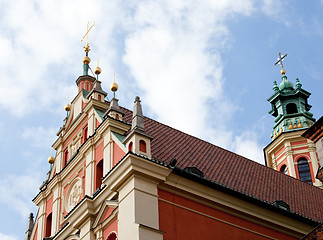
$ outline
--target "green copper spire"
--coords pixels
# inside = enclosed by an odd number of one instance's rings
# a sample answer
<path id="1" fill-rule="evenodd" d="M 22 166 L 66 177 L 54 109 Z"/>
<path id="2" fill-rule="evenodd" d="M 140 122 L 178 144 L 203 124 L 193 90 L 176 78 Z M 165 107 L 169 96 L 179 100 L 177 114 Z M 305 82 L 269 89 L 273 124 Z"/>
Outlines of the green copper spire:
<path id="1" fill-rule="evenodd" d="M 282 79 L 282 81 L 279 85 L 279 90 L 285 92 L 293 91 L 294 90 L 293 86 L 294 87 L 293 83 L 291 83 L 291 82 L 287 80 L 287 76 L 285 75 L 283 75 L 281 79 Z"/>
<path id="2" fill-rule="evenodd" d="M 299 80 L 300 79 L 296 78 L 296 88 L 299 89 L 303 86 L 302 85 Z"/>
<path id="3" fill-rule="evenodd" d="M 277 85 L 277 82 L 276 81 L 272 82 L 274 83 L 274 85 L 273 89 L 276 93 L 279 89 Z"/>
<path id="4" fill-rule="evenodd" d="M 309 112 L 312 106 L 308 104 L 308 98 L 312 94 L 301 88 L 302 86 L 299 81 L 299 79 L 296 79 L 296 89 L 294 89 L 294 84 L 287 80 L 286 72 L 283 68 L 282 61 L 287 55 L 286 53 L 284 56 L 279 53 L 279 57 L 277 62 L 275 64 L 281 64 L 282 69 L 281 70 L 282 77 L 281 78 L 282 80 L 278 87 L 276 81 L 274 81 L 274 88 L 273 86 L 274 94 L 267 100 L 271 103 L 272 109 L 268 113 L 275 117 L 274 122 L 273 130 L 271 136 L 272 140 L 282 133 L 287 132 L 303 129 L 305 129 L 312 125 L 315 121 L 313 114 Z"/>

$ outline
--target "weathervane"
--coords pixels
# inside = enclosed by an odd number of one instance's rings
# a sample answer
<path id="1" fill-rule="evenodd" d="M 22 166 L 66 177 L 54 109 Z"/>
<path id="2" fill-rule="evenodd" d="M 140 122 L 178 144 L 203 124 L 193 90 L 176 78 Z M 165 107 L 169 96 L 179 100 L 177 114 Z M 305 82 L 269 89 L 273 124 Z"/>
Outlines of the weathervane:
<path id="1" fill-rule="evenodd" d="M 88 53 L 90 50 L 89 46 L 88 37 L 89 32 L 91 29 L 95 24 L 95 21 L 92 25 L 92 26 L 89 27 L 89 21 L 87 24 L 87 30 L 82 39 L 81 40 L 82 43 L 84 39 L 86 36 L 86 46 L 84 48 L 86 53 Z"/>
<path id="2" fill-rule="evenodd" d="M 281 73 L 283 76 L 286 72 L 283 68 L 283 64 L 281 63 L 285 60 L 283 59 L 287 56 L 287 52 L 285 55 L 281 54 L 281 52 L 278 53 L 279 57 L 277 59 L 277 63 L 276 61 L 274 65 L 277 66 L 275 65 L 280 64 L 281 66 Z"/>

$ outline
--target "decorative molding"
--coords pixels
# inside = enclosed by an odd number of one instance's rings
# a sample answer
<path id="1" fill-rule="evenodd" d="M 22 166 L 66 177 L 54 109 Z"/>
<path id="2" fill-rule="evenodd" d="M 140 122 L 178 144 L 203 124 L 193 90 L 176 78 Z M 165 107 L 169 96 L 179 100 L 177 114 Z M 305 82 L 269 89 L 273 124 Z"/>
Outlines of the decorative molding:
<path id="1" fill-rule="evenodd" d="M 82 191 L 82 182 L 80 178 L 78 177 L 73 180 L 73 181 L 70 185 L 68 190 L 67 191 L 64 201 L 64 206 L 67 212 L 74 208 L 81 198 L 83 192 Z"/>

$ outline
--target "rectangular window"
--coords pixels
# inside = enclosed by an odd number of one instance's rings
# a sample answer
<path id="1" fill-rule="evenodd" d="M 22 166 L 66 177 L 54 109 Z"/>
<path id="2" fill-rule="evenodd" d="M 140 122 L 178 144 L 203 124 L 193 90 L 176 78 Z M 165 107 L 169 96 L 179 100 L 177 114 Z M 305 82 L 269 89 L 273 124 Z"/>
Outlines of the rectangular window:
<path id="1" fill-rule="evenodd" d="M 64 168 L 67 164 L 67 162 L 69 158 L 69 153 L 67 148 L 64 152 L 63 162 L 63 166 Z"/>
<path id="2" fill-rule="evenodd" d="M 97 189 L 101 186 L 102 182 L 103 172 L 103 160 L 104 159 L 100 160 L 96 166 L 96 180 L 95 185 L 96 183 L 95 189 Z"/>
<path id="3" fill-rule="evenodd" d="M 87 126 L 83 128 L 83 130 L 82 143 L 83 143 L 87 140 L 88 136 L 88 126 Z"/>

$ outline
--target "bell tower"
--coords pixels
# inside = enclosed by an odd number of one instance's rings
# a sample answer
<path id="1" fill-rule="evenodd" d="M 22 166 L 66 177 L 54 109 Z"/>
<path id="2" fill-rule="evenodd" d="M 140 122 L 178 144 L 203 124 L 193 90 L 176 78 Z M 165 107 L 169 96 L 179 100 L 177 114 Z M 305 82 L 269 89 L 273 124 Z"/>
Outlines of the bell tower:
<path id="1" fill-rule="evenodd" d="M 281 67 L 281 82 L 278 86 L 276 81 L 274 81 L 274 93 L 268 100 L 271 104 L 272 108 L 268 113 L 275 117 L 273 129 L 271 135 L 271 142 L 264 150 L 265 154 L 266 164 L 269 167 L 316 186 L 322 186 L 321 182 L 314 178 L 319 167 L 319 163 L 316 151 L 315 143 L 301 136 L 303 132 L 311 126 L 312 126 L 315 121 L 313 114 L 309 112 L 312 106 L 308 104 L 308 98 L 312 94 L 303 89 L 298 77 L 295 85 L 287 79 L 286 73 L 282 63 L 287 54 L 283 55 L 279 52 L 279 57 L 275 65 L 279 64 Z"/>

